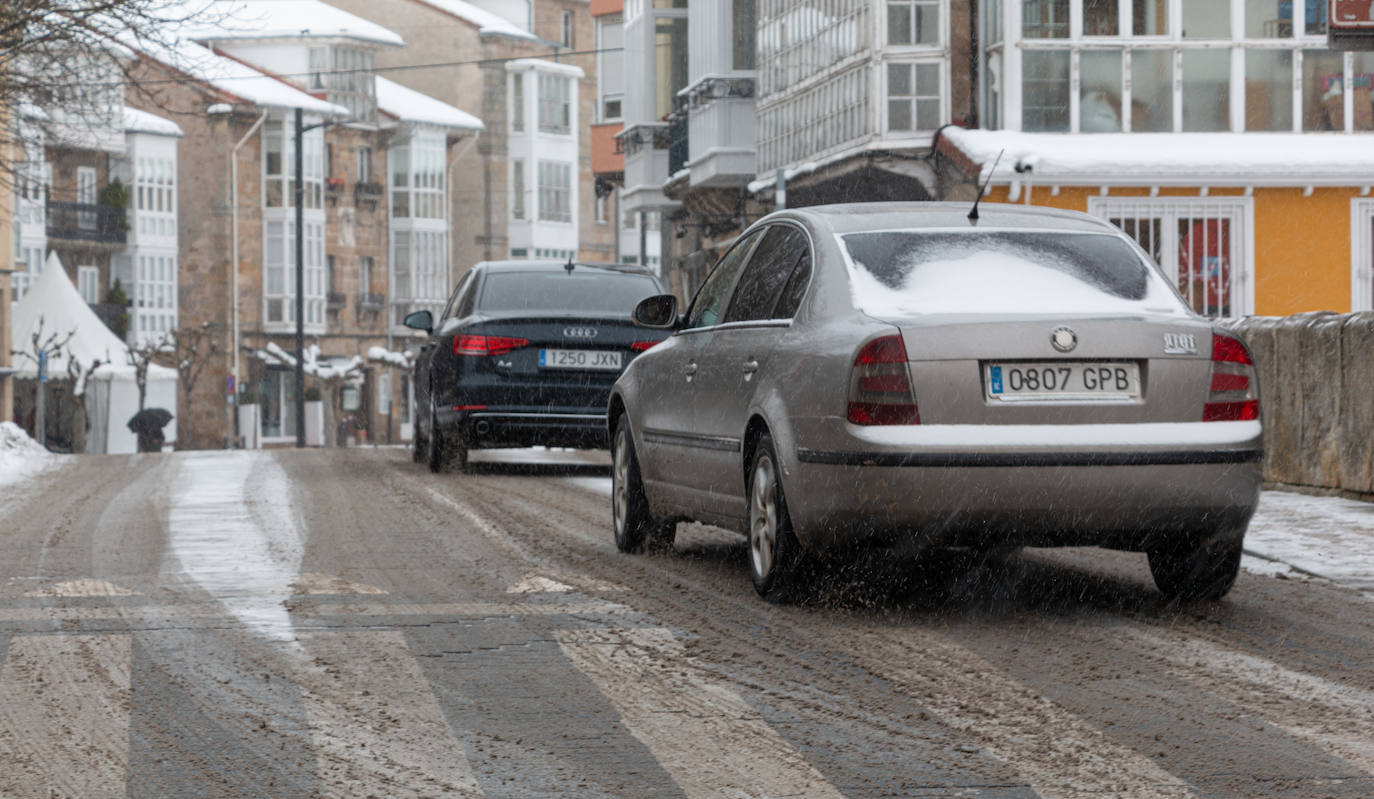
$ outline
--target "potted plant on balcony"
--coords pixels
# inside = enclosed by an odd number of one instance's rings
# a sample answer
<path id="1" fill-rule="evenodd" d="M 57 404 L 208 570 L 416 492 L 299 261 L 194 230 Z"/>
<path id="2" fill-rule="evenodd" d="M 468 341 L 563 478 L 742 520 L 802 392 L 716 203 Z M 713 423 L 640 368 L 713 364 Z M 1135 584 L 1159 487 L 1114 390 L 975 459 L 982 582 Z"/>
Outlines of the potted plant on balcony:
<path id="1" fill-rule="evenodd" d="M 124 232 L 128 232 L 131 229 L 126 217 L 131 198 L 129 189 L 119 178 L 115 178 L 100 189 L 98 200 L 99 204 L 110 208 L 119 209 L 120 213 L 111 215 L 106 223 Z"/>
<path id="2" fill-rule="evenodd" d="M 341 192 L 345 186 L 345 180 L 341 177 L 325 177 L 325 185 L 327 190 L 332 193 Z"/>

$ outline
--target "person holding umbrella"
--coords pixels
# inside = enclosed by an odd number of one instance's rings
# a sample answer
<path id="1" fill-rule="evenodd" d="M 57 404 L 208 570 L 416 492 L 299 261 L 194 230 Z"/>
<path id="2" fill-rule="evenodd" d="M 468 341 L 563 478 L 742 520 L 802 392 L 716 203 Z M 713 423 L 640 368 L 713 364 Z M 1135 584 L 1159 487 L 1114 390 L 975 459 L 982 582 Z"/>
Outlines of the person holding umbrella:
<path id="1" fill-rule="evenodd" d="M 163 427 L 173 418 L 173 414 L 162 408 L 145 408 L 137 413 L 128 421 L 127 426 L 137 437 L 138 452 L 160 452 L 164 443 Z"/>

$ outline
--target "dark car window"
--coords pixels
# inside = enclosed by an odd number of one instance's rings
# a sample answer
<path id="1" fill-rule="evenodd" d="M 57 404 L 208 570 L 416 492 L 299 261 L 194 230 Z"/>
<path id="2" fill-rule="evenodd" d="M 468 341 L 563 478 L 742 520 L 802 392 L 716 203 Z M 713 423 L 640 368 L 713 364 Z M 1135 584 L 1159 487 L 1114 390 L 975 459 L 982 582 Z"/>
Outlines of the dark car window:
<path id="1" fill-rule="evenodd" d="M 630 316 L 639 300 L 661 293 L 662 289 L 656 280 L 644 274 L 585 269 L 568 271 L 488 271 L 483 282 L 477 307 L 484 313 L 525 312 L 582 312 Z"/>
<path id="2" fill-rule="evenodd" d="M 441 322 L 460 315 L 460 309 L 464 295 L 470 287 L 474 278 L 474 272 L 469 272 L 459 283 L 453 294 L 446 305 L 440 317 Z"/>
<path id="3" fill-rule="evenodd" d="M 780 294 L 798 261 L 808 250 L 808 239 L 802 231 L 789 225 L 772 225 L 751 256 L 738 282 L 724 319 L 725 323 L 759 320 L 772 318 Z"/>
<path id="4" fill-rule="evenodd" d="M 800 258 L 794 268 L 782 292 L 772 316 L 779 319 L 790 319 L 796 314 L 810 281 L 811 273 L 811 258 L 809 252 L 804 252 Z"/>
<path id="5" fill-rule="evenodd" d="M 738 242 L 721 258 L 698 291 L 688 312 L 684 329 L 712 326 L 720 322 L 736 279 L 752 247 L 762 236 L 762 231 L 756 231 Z"/>
<path id="6" fill-rule="evenodd" d="M 1088 233 L 996 231 L 965 233 L 926 232 L 906 230 L 845 234 L 842 240 L 856 268 L 851 275 L 856 302 L 864 312 L 880 314 L 931 313 L 1007 313 L 1090 312 L 1111 309 L 1179 311 L 1182 306 L 1159 272 L 1118 235 Z"/>

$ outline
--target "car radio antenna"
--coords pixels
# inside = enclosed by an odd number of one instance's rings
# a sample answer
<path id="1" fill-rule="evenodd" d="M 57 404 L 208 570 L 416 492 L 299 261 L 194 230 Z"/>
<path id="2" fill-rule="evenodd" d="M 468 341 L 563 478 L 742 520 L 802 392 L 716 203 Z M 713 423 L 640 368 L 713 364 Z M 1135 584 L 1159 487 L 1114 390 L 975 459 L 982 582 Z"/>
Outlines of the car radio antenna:
<path id="1" fill-rule="evenodd" d="M 979 190 L 974 203 L 967 217 L 970 221 L 975 223 L 979 220 L 978 205 L 990 182 L 1001 157 L 1005 151 L 1004 147 L 999 153 L 993 165 Z"/>
<path id="2" fill-rule="evenodd" d="M 564 265 L 565 270 L 570 274 L 574 271 L 575 266 L 572 254 L 569 254 L 567 262 Z"/>

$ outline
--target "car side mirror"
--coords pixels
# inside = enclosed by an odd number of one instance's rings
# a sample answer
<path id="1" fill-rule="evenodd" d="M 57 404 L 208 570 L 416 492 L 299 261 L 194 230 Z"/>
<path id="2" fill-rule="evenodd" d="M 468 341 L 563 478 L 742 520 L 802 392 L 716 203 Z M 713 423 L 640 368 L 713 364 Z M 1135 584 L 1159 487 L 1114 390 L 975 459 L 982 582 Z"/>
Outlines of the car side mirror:
<path id="1" fill-rule="evenodd" d="M 403 320 L 403 325 L 409 328 L 422 331 L 428 334 L 432 332 L 433 328 L 433 318 L 432 313 L 428 310 L 419 310 L 406 315 Z"/>
<path id="2" fill-rule="evenodd" d="M 635 324 L 642 327 L 665 329 L 675 329 L 678 323 L 677 300 L 675 296 L 670 294 L 663 294 L 649 297 L 642 300 L 636 305 L 632 314 L 632 318 Z"/>

